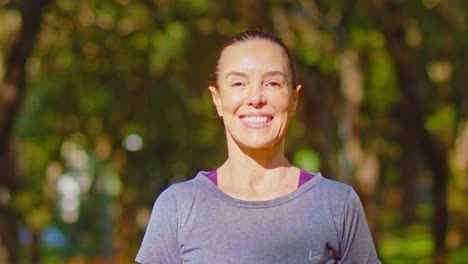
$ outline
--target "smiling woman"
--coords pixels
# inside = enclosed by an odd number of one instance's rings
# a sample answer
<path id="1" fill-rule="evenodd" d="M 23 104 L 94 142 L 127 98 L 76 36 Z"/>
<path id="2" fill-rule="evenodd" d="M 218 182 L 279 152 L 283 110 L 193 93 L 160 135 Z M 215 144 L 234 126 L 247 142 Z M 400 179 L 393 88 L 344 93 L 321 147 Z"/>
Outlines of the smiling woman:
<path id="1" fill-rule="evenodd" d="M 295 112 L 301 88 L 296 82 L 294 62 L 285 45 L 273 35 L 259 31 L 246 31 L 234 37 L 225 44 L 218 57 L 214 84 L 209 87 L 218 115 L 222 118 L 226 133 L 228 158 L 222 165 L 210 171 L 201 171 L 192 180 L 172 185 L 159 196 L 155 203 L 142 245 L 136 259 L 139 263 L 239 263 L 243 264 L 284 263 L 379 263 L 360 200 L 350 186 L 326 179 L 319 173 L 308 172 L 291 164 L 284 155 L 285 136 L 290 120 Z"/>
<path id="2" fill-rule="evenodd" d="M 233 153 L 239 151 L 238 147 L 245 151 L 249 149 L 255 149 L 257 153 L 266 158 L 264 162 L 269 162 L 271 154 L 281 154 L 284 143 L 284 137 L 290 119 L 296 107 L 300 86 L 293 88 L 290 68 L 287 55 L 282 47 L 275 43 L 264 39 L 253 39 L 229 46 L 224 49 L 218 61 L 217 87 L 209 87 L 219 116 L 223 118 L 227 139 L 229 156 L 238 155 Z"/>

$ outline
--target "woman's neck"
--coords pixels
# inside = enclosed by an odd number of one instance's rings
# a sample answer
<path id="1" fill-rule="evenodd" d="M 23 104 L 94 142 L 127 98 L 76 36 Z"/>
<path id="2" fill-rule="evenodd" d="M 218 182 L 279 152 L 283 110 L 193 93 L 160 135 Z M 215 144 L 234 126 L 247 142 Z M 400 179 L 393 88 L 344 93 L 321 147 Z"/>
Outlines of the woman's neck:
<path id="1" fill-rule="evenodd" d="M 236 144 L 232 145 L 228 143 L 228 158 L 224 164 L 218 169 L 218 187 L 226 193 L 234 197 L 245 200 L 266 200 L 275 198 L 296 190 L 299 177 L 299 169 L 295 167 L 285 158 L 282 144 L 269 148 L 254 150 L 240 147 Z"/>

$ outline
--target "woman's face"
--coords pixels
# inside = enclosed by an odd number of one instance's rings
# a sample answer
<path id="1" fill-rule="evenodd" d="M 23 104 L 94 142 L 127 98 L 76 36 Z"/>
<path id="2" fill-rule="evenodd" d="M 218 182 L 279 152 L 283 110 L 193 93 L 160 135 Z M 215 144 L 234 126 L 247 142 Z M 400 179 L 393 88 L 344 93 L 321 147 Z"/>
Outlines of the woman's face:
<path id="1" fill-rule="evenodd" d="M 210 87 L 215 105 L 219 116 L 223 117 L 227 137 L 243 147 L 258 149 L 273 147 L 283 142 L 284 137 L 290 119 L 296 108 L 300 86 L 291 88 L 291 74 L 289 70 L 288 58 L 282 47 L 268 40 L 254 39 L 238 43 L 228 47 L 222 52 L 218 67 L 218 88 Z"/>

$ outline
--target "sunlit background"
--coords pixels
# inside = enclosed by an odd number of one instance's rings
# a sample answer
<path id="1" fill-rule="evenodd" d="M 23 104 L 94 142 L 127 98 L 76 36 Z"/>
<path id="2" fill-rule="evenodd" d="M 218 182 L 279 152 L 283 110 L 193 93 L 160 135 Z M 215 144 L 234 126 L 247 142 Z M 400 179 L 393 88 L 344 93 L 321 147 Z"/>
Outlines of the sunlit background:
<path id="1" fill-rule="evenodd" d="M 298 166 L 311 171 L 320 171 L 327 177 L 353 185 L 363 202 L 382 263 L 468 263 L 468 212 L 467 208 L 468 172 L 468 6 L 465 0 L 363 1 L 211 0 L 0 0 L 0 263 L 132 263 L 141 241 L 155 197 L 171 183 L 191 178 L 197 171 L 214 169 L 225 159 L 224 129 L 214 110 L 208 90 L 217 53 L 226 38 L 245 29 L 258 28 L 273 32 L 283 39 L 297 59 L 299 79 L 303 85 L 299 110 L 288 132 L 287 155 Z"/>

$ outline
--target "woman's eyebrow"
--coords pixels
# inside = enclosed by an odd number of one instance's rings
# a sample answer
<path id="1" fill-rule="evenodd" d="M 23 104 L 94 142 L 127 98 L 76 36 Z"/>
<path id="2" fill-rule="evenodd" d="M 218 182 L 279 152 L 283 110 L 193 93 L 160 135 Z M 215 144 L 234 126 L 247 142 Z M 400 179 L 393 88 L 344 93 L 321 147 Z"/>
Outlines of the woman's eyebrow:
<path id="1" fill-rule="evenodd" d="M 269 77 L 277 75 L 281 75 L 283 77 L 287 79 L 287 75 L 283 72 L 281 71 L 270 71 L 263 74 L 264 77 Z M 227 74 L 226 74 L 225 78 L 227 78 L 231 76 L 247 77 L 247 74 L 246 74 L 242 72 L 236 71 L 232 71 Z"/>
<path id="2" fill-rule="evenodd" d="M 287 75 L 284 72 L 280 71 L 270 71 L 263 74 L 264 77 L 269 77 L 277 75 L 280 75 L 286 79 L 287 79 Z"/>
<path id="3" fill-rule="evenodd" d="M 234 71 L 229 72 L 228 74 L 226 74 L 225 78 L 228 78 L 230 76 L 236 76 L 246 78 L 247 76 L 248 75 L 242 72 Z"/>

